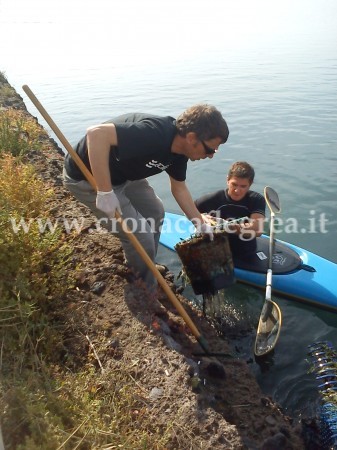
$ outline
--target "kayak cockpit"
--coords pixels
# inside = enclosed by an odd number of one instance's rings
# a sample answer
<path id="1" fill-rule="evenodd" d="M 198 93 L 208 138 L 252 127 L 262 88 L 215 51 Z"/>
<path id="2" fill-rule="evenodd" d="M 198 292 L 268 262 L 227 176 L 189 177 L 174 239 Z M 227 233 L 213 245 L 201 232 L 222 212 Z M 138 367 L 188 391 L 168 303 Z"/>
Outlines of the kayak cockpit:
<path id="1" fill-rule="evenodd" d="M 268 265 L 269 243 L 269 238 L 261 236 L 257 238 L 257 248 L 255 252 L 243 260 L 234 257 L 234 264 L 236 268 L 259 273 L 267 273 Z M 287 274 L 301 269 L 302 261 L 299 255 L 294 250 L 283 244 L 277 241 L 276 240 L 272 262 L 272 269 L 274 274 Z"/>

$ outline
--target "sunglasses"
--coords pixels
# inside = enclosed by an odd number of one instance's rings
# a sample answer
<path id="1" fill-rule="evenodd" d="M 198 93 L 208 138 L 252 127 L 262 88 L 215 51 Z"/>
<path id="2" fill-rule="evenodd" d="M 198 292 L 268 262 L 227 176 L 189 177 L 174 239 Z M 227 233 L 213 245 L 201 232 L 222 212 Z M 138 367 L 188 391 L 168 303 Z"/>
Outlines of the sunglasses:
<path id="1" fill-rule="evenodd" d="M 208 155 L 212 155 L 216 153 L 216 150 L 211 148 L 208 146 L 207 145 L 202 139 L 201 142 L 204 148 L 206 154 Z"/>

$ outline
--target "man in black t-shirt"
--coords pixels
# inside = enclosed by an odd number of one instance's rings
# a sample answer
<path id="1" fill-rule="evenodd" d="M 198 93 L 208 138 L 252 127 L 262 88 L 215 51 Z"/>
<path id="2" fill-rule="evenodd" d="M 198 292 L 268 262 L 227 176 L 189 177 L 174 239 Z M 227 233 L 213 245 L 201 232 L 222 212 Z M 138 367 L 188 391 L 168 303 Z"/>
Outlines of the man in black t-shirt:
<path id="1" fill-rule="evenodd" d="M 207 105 L 195 105 L 180 115 L 176 120 L 169 116 L 164 117 L 138 113 L 122 115 L 108 122 L 90 127 L 85 135 L 75 147 L 75 151 L 93 175 L 97 185 L 97 194 L 86 180 L 69 153 L 65 159 L 64 181 L 67 187 L 79 200 L 90 208 L 103 225 L 111 231 L 119 234 L 127 262 L 144 281 L 151 291 L 155 291 L 157 286 L 155 278 L 122 230 L 119 223 L 114 219 L 116 210 L 120 213 L 125 222 L 134 233 L 152 260 L 155 261 L 164 213 L 162 202 L 156 195 L 146 178 L 164 171 L 169 175 L 171 191 L 179 206 L 200 232 L 208 234 L 212 240 L 212 228 L 202 216 L 196 207 L 185 183 L 187 162 L 213 157 L 219 146 L 227 141 L 229 131 L 226 123 L 221 114 L 215 107 Z"/>
<path id="2" fill-rule="evenodd" d="M 256 236 L 260 236 L 263 231 L 263 223 L 265 216 L 265 198 L 260 194 L 250 190 L 255 174 L 253 167 L 246 162 L 239 161 L 234 163 L 229 170 L 227 178 L 227 190 L 223 189 L 203 196 L 196 200 L 195 204 L 201 213 L 206 213 L 210 216 L 228 220 L 248 217 L 250 220 L 244 220 L 238 224 L 230 227 L 229 232 L 229 240 L 233 258 L 234 260 L 247 259 L 256 251 Z"/>

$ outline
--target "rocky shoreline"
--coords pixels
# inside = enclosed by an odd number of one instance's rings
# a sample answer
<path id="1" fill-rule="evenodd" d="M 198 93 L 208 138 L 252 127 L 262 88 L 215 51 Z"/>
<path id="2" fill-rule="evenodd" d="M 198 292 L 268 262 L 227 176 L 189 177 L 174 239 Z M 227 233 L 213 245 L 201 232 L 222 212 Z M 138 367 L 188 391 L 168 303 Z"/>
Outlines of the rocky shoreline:
<path id="1" fill-rule="evenodd" d="M 78 203 L 62 185 L 63 152 L 52 138 L 41 137 L 49 142 L 43 154 L 33 150 L 28 153 L 26 161 L 33 166 L 48 188 L 52 189 L 55 195 L 50 206 L 54 219 L 72 219 L 76 217 L 85 217 L 85 224 L 74 239 L 74 261 L 82 264 L 74 289 L 68 292 L 65 301 L 64 321 L 72 322 L 71 334 L 63 338 L 73 362 L 73 370 L 81 370 L 92 356 L 86 335 L 99 351 L 95 362 L 98 372 L 102 364 L 106 376 L 120 367 L 121 363 L 129 362 L 129 371 L 137 381 L 146 405 L 145 411 L 160 428 L 171 420 L 175 425 L 171 440 L 163 449 L 228 449 L 299 450 L 312 447 L 305 443 L 301 425 L 292 425 L 292 419 L 284 415 L 278 405 L 271 399 L 263 395 L 246 362 L 236 358 L 197 357 L 193 354 L 200 351 L 198 344 L 175 309 L 168 300 L 163 302 L 167 313 L 163 316 L 158 316 L 148 300 L 135 285 L 130 283 L 128 270 L 123 263 L 123 254 L 118 240 L 111 235 L 87 232 L 94 219 L 86 208 Z M 181 294 L 175 293 L 214 352 L 230 353 L 230 344 L 218 336 L 213 326 Z M 29 114 L 21 96 L 0 75 L 0 111 L 9 108 L 19 109 Z M 176 292 L 173 275 L 166 271 L 164 275 L 170 287 Z M 3 437 L 6 444 L 6 429 Z"/>

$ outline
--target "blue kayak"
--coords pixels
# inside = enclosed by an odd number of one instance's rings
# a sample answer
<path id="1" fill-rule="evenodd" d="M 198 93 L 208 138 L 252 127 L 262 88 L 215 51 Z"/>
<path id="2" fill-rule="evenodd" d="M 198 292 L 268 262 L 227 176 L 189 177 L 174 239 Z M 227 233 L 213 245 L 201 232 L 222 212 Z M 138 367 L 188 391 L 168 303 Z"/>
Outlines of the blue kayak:
<path id="1" fill-rule="evenodd" d="M 273 292 L 285 297 L 297 300 L 322 308 L 337 312 L 337 264 L 292 244 L 277 240 L 275 246 L 273 257 Z M 260 288 L 265 290 L 269 245 L 269 237 L 263 235 L 257 239 L 257 250 L 254 256 L 249 261 L 235 262 L 234 276 L 237 281 Z M 170 249 L 175 251 L 175 245 L 183 240 L 188 239 L 196 232 L 194 226 L 185 216 L 166 212 L 160 239 L 160 243 Z"/>

